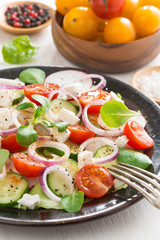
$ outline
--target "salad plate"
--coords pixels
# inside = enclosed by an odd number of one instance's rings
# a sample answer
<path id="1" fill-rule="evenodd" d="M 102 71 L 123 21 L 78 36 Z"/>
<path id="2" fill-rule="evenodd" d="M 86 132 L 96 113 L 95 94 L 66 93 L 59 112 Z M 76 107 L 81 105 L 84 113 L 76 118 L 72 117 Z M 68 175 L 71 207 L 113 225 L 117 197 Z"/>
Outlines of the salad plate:
<path id="1" fill-rule="evenodd" d="M 46 210 L 42 209 L 34 210 L 26 210 L 26 211 L 18 209 L 0 208 L 0 223 L 12 224 L 17 225 L 30 225 L 34 226 L 47 225 L 52 225 L 52 226 L 68 224 L 78 223 L 95 219 L 100 218 L 98 217 L 108 216 L 132 205 L 138 201 L 142 198 L 141 194 L 129 186 L 128 188 L 119 190 L 119 191 L 108 194 L 102 198 L 97 199 L 86 202 L 78 213 L 69 213 L 62 210 Z M 158 105 L 150 99 L 137 90 L 130 86 L 116 79 L 106 76 L 107 83 L 106 88 L 107 86 L 108 91 L 113 91 L 120 94 L 123 98 L 127 106 L 135 111 L 140 110 L 144 117 L 146 115 L 147 121 L 146 130 L 153 139 L 154 141 L 154 147 L 150 148 L 144 152 L 152 159 L 155 172 L 157 175 L 160 171 L 160 151 L 159 147 L 160 141 L 160 133 L 159 129 L 160 115 L 160 110 Z M 0 78 L 16 79 L 22 71 L 30 67 L 28 66 L 26 67 L 22 67 L 0 70 Z M 80 69 L 71 68 L 63 67 L 47 67 L 37 66 L 34 68 L 39 68 L 46 72 L 46 76 L 47 76 L 55 72 L 65 70 L 80 70 Z M 94 79 L 95 83 L 98 83 L 99 79 Z M 91 72 L 82 70 L 87 73 L 91 73 Z"/>

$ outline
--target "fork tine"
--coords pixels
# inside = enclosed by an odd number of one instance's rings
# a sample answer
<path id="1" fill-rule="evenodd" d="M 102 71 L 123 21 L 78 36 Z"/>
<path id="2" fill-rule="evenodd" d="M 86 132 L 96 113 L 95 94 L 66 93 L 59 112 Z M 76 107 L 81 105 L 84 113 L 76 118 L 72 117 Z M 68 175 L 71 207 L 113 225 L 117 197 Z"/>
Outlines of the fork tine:
<path id="1" fill-rule="evenodd" d="M 141 179 L 137 178 L 139 177 L 134 176 L 129 173 L 122 171 L 116 168 L 111 168 L 113 167 L 109 168 L 108 169 L 115 172 L 116 173 L 120 174 L 125 177 L 132 181 L 135 181 L 133 182 L 140 184 L 138 185 L 143 186 L 148 190 L 155 196 L 157 197 L 158 194 L 156 190 L 150 185 Z"/>
<path id="2" fill-rule="evenodd" d="M 118 170 L 120 172 L 121 176 L 120 175 L 115 173 L 114 170 L 116 169 L 112 168 L 106 168 L 112 171 L 112 176 L 120 180 L 130 186 L 134 188 L 138 191 L 149 201 L 150 201 L 153 205 L 155 201 L 155 197 L 154 197 L 142 188 L 142 187 L 131 181 L 125 177 L 124 178 L 123 173 L 125 172 Z"/>
<path id="3" fill-rule="evenodd" d="M 117 168 L 128 172 L 134 175 L 134 176 L 138 176 L 137 177 L 150 183 L 154 186 L 159 190 L 160 190 L 160 184 L 156 182 L 150 177 L 149 178 L 149 175 L 153 177 L 155 180 L 155 176 L 157 175 L 151 174 L 152 175 L 148 174 L 148 171 L 144 170 L 144 171 L 140 171 L 144 169 L 140 169 L 138 168 L 139 171 L 137 171 L 137 167 L 132 167 L 132 165 L 124 164 L 115 164 L 117 165 L 112 165 Z M 141 173 L 143 172 L 143 174 Z M 148 176 L 146 176 L 147 174 Z"/>
<path id="4" fill-rule="evenodd" d="M 127 168 L 127 166 L 131 169 L 133 169 L 144 174 L 157 180 L 158 181 L 160 181 L 160 177 L 146 170 L 139 168 L 135 166 L 124 163 L 122 163 L 118 162 L 117 165 L 126 166 Z"/>

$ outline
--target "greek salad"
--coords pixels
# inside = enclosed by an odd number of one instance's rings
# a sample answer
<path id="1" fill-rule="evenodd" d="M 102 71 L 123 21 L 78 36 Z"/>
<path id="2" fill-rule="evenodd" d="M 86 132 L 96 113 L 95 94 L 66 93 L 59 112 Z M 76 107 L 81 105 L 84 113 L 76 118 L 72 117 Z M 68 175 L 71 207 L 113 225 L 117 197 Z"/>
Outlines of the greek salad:
<path id="1" fill-rule="evenodd" d="M 1 147 L 0 152 L 0 207 L 10 207 L 22 209 L 37 209 L 41 208 L 50 209 L 63 209 L 69 212 L 78 212 L 83 205 L 86 198 L 100 198 L 109 193 L 127 187 L 124 183 L 112 177 L 112 173 L 107 168 L 118 162 L 134 165 L 144 169 L 152 169 L 152 161 L 144 152 L 144 150 L 153 146 L 153 140 L 145 130 L 147 119 L 142 115 L 140 111 L 134 111 L 126 106 L 122 96 L 118 93 L 107 90 L 107 81 L 103 76 L 96 74 L 87 74 L 83 72 L 75 70 L 68 70 L 55 72 L 46 77 L 45 72 L 37 68 L 28 68 L 20 73 L 16 80 L 0 78 L 0 143 Z"/>

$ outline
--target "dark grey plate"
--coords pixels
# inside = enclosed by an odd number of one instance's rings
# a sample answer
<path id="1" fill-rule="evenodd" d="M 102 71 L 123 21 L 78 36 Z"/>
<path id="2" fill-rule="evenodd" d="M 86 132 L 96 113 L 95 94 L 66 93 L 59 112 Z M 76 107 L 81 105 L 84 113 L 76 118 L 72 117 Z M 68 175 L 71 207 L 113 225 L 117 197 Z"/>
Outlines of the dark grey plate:
<path id="1" fill-rule="evenodd" d="M 3 223 L 19 225 L 33 225 L 37 226 L 44 225 L 58 225 L 78 223 L 90 220 L 97 219 L 98 217 L 107 216 L 117 212 L 133 204 L 143 197 L 135 190 L 129 187 L 127 189 L 118 191 L 118 192 L 110 194 L 100 199 L 94 200 L 84 205 L 79 213 L 68 213 L 64 211 L 60 210 L 36 210 L 32 211 L 30 210 L 25 211 L 21 210 L 4 208 L 0 208 L 0 223 Z M 126 103 L 131 109 L 136 110 L 141 110 L 142 114 L 147 117 L 147 124 L 146 128 L 148 132 L 154 140 L 154 147 L 146 151 L 147 155 L 152 158 L 155 171 L 157 174 L 160 170 L 160 133 L 159 129 L 160 117 L 160 110 L 158 105 L 141 93 L 130 86 L 124 83 L 110 77 L 107 77 L 107 88 L 113 91 L 122 95 Z M 27 67 L 21 67 L 19 68 L 15 68 L 0 70 L 0 78 L 9 78 L 13 79 L 18 77 L 20 72 Z M 46 72 L 46 76 L 54 72 L 62 70 L 73 69 L 71 68 L 49 67 L 43 67 L 37 66 Z"/>

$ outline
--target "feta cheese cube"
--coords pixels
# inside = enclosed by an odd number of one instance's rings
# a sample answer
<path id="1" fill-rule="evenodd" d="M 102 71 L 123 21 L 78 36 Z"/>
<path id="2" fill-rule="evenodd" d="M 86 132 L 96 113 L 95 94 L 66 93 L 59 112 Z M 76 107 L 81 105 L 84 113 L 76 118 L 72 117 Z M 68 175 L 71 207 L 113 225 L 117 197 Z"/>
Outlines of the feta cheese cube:
<path id="1" fill-rule="evenodd" d="M 69 137 L 71 132 L 67 129 L 66 131 L 61 133 L 59 132 L 57 127 L 55 125 L 53 128 L 49 129 L 50 131 L 50 135 L 53 136 L 54 139 L 61 143 L 64 143 Z"/>
<path id="2" fill-rule="evenodd" d="M 32 209 L 33 210 L 40 202 L 40 198 L 38 194 L 32 195 L 27 193 L 25 194 L 24 194 L 22 198 L 17 201 L 19 204 L 20 205 L 26 206 L 28 209 Z"/>
<path id="3" fill-rule="evenodd" d="M 114 188 L 117 189 L 118 189 L 126 185 L 127 186 L 125 183 L 116 178 L 114 180 Z"/>
<path id="4" fill-rule="evenodd" d="M 117 94 L 112 91 L 111 90 L 110 94 L 113 100 L 114 100 L 124 103 L 124 101 L 120 98 L 117 96 Z"/>
<path id="5" fill-rule="evenodd" d="M 81 83 L 77 83 L 79 82 L 72 84 L 66 86 L 64 89 L 76 97 L 80 96 L 85 90 Z"/>
<path id="6" fill-rule="evenodd" d="M 94 164 L 93 157 L 93 153 L 89 151 L 84 151 L 78 154 L 78 168 L 80 169 L 86 165 L 90 164 Z"/>
<path id="7" fill-rule="evenodd" d="M 67 122 L 71 125 L 74 125 L 80 121 L 80 120 L 76 115 L 75 117 L 75 113 L 72 113 L 74 112 L 67 110 L 69 109 L 62 108 L 58 116 L 59 120 Z"/>
<path id="8" fill-rule="evenodd" d="M 121 136 L 116 139 L 115 142 L 116 143 L 118 147 L 122 148 L 126 145 L 129 140 L 125 135 L 123 136 Z"/>
<path id="9" fill-rule="evenodd" d="M 2 130 L 6 130 L 10 128 L 10 127 L 14 125 L 12 119 L 12 110 L 9 108 L 0 108 L 0 129 Z"/>

